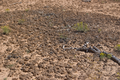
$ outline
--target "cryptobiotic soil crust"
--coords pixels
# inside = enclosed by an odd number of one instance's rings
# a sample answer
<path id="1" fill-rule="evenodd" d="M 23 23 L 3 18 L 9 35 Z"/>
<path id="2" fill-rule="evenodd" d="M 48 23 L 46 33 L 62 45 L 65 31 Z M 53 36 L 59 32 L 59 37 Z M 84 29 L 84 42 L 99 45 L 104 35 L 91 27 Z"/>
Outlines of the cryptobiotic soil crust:
<path id="1" fill-rule="evenodd" d="M 72 47 L 76 47 L 78 48 L 84 46 L 85 42 L 89 42 L 89 46 L 95 46 L 102 51 L 105 51 L 111 53 L 120 59 L 120 52 L 115 52 L 114 47 L 118 44 L 120 44 L 120 14 L 119 16 L 120 10 L 120 0 L 113 1 L 115 0 L 93 0 L 90 2 L 82 2 L 82 0 L 68 0 L 70 1 L 62 0 L 36 0 L 32 1 L 26 0 L 5 0 L 0 2 L 0 26 L 5 26 L 5 25 L 9 26 L 11 31 L 7 35 L 3 34 L 3 31 L 0 27 L 0 80 L 120 80 L 120 66 L 116 63 L 109 59 L 100 60 L 100 58 L 93 53 L 86 53 L 81 51 L 77 51 L 73 49 L 64 50 L 63 47 L 64 46 L 67 48 Z M 74 25 L 78 22 L 83 22 L 88 25 L 89 31 L 85 32 L 75 32 Z"/>

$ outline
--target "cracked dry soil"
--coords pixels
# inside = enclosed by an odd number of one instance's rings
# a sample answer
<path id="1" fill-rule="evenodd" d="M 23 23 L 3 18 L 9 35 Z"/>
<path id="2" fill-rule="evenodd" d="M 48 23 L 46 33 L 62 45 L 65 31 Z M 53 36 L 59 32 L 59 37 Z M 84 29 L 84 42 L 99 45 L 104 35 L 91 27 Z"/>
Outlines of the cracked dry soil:
<path id="1" fill-rule="evenodd" d="M 80 47 L 86 42 L 90 42 L 89 46 L 96 46 L 102 51 L 110 52 L 111 53 L 119 58 L 120 58 L 120 52 L 115 52 L 114 47 L 118 44 L 120 44 L 120 19 L 118 13 L 120 12 L 116 8 L 120 5 L 119 1 L 117 2 L 105 0 L 97 1 L 98 0 L 93 0 L 89 3 L 85 3 L 79 0 L 73 1 L 76 5 L 75 6 L 65 5 L 58 1 L 51 0 L 47 1 L 40 1 L 36 0 L 34 1 L 30 1 L 24 0 L 24 2 L 16 3 L 16 0 L 5 0 L 0 3 L 2 3 L 0 7 L 1 12 L 0 13 L 0 26 L 10 25 L 9 26 L 11 30 L 9 34 L 4 35 L 2 29 L 0 29 L 0 80 L 6 80 L 4 79 L 11 80 L 120 80 L 120 75 L 117 74 L 120 73 L 120 66 L 116 63 L 109 59 L 100 60 L 99 57 L 92 53 L 87 53 L 70 49 L 71 50 L 63 50 L 63 44 L 67 47 Z M 88 25 L 89 31 L 85 32 L 74 32 L 73 25 L 78 22 L 83 22 Z M 72 2 L 72 0 L 68 1 L 60 0 L 64 2 L 63 3 Z M 106 6 L 104 9 L 104 5 L 108 6 L 108 10 L 106 14 Z M 3 11 L 7 8 L 11 10 L 8 12 Z M 117 11 L 112 13 L 114 14 L 110 14 L 109 12 L 116 10 Z M 18 22 L 23 18 L 24 22 Z M 78 6 L 78 9 L 74 7 Z M 28 11 L 24 10 L 28 8 Z M 101 5 L 103 8 L 100 9 Z M 79 1 L 78 5 L 76 3 Z M 113 8 L 111 9 L 111 5 Z M 117 6 L 114 5 L 117 4 Z M 89 4 L 89 9 L 88 7 Z"/>

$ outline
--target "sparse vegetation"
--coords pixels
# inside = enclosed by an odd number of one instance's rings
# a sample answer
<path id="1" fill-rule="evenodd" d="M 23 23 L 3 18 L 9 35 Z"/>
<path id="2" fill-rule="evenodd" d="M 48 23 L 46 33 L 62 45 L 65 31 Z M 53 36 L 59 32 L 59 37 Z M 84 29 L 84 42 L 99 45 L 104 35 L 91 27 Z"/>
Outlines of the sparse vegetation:
<path id="1" fill-rule="evenodd" d="M 66 39 L 68 37 L 62 34 L 60 36 L 61 39 Z"/>
<path id="2" fill-rule="evenodd" d="M 30 53 L 30 50 L 26 50 L 24 51 L 28 53 L 26 54 Z"/>
<path id="3" fill-rule="evenodd" d="M 3 34 L 7 34 L 11 31 L 10 30 L 9 26 L 3 26 L 1 27 L 3 31 Z"/>
<path id="4" fill-rule="evenodd" d="M 104 53 L 100 53 L 100 57 L 101 59 L 105 58 L 106 55 Z"/>
<path id="5" fill-rule="evenodd" d="M 12 68 L 10 67 L 14 66 L 14 64 L 10 64 L 5 66 L 7 68 Z"/>
<path id="6" fill-rule="evenodd" d="M 98 29 L 99 34 L 101 31 L 101 29 Z"/>
<path id="7" fill-rule="evenodd" d="M 9 12 L 9 11 L 8 7 L 5 11 L 8 12 Z"/>
<path id="8" fill-rule="evenodd" d="M 112 56 L 111 54 L 107 54 L 106 56 L 109 60 Z"/>
<path id="9" fill-rule="evenodd" d="M 79 22 L 73 26 L 76 28 L 74 28 L 76 31 L 85 32 L 89 30 L 89 29 L 87 24 L 82 22 Z"/>
<path id="10" fill-rule="evenodd" d="M 0 17 L 0 45 L 0 61 L 1 67 L 0 71 L 1 75 L 0 80 L 9 80 L 11 79 L 16 80 L 20 79 L 21 80 L 37 80 L 35 79 L 50 80 L 69 79 L 78 80 L 104 80 L 107 78 L 114 80 L 120 80 L 120 75 L 119 64 L 120 63 L 116 64 L 120 57 L 119 52 L 112 51 L 115 46 L 112 46 L 117 43 L 118 44 L 120 38 L 119 33 L 120 35 L 119 28 L 120 30 L 119 23 L 120 22 L 119 15 L 119 3 L 112 4 L 113 0 L 105 0 L 105 4 L 101 4 L 102 1 L 98 0 L 97 1 L 85 2 L 75 0 L 53 1 L 47 1 L 39 0 L 27 1 L 19 0 L 21 1 L 12 0 L 0 1 L 1 6 L 0 8 L 1 12 Z M 94 50 L 99 52 L 99 58 L 97 53 L 93 53 Z M 110 51 L 114 54 L 113 55 L 106 53 Z M 85 52 L 80 49 L 85 49 L 86 46 Z M 93 47 L 93 51 L 89 49 Z M 102 50 L 107 51 L 101 53 Z M 6 27 L 9 27 L 7 32 Z M 115 55 L 116 60 L 112 60 L 115 59 L 114 56 Z M 108 8 L 107 13 L 105 12 Z M 79 2 L 83 4 L 79 4 Z M 112 13 L 110 12 L 115 11 Z M 97 50 L 100 49 L 100 53 L 99 50 Z"/>
<path id="11" fill-rule="evenodd" d="M 109 59 L 113 56 L 110 54 L 100 53 L 100 58 L 102 59 L 106 57 Z"/>
<path id="12" fill-rule="evenodd" d="M 118 71 L 117 76 L 118 76 L 117 79 L 120 80 L 120 73 Z"/>
<path id="13" fill-rule="evenodd" d="M 29 9 L 25 9 L 26 12 L 30 10 Z"/>
<path id="14" fill-rule="evenodd" d="M 115 49 L 116 51 L 120 51 L 120 44 L 119 44 L 115 46 Z"/>
<path id="15" fill-rule="evenodd" d="M 4 80 L 7 80 L 7 78 L 4 78 Z"/>
<path id="16" fill-rule="evenodd" d="M 19 25 L 23 23 L 24 21 L 24 19 L 20 19 L 18 22 Z"/>

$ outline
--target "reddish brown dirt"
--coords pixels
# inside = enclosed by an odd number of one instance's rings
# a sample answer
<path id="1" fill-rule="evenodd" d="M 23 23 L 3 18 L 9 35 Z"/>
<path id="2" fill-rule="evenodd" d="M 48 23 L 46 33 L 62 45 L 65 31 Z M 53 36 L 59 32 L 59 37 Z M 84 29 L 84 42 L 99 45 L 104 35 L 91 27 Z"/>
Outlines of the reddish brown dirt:
<path id="1" fill-rule="evenodd" d="M 113 1 L 115 0 L 93 0 L 90 2 L 83 2 L 80 0 L 71 0 L 67 1 L 63 0 L 40 0 L 42 1 L 36 0 L 32 1 L 28 0 L 2 0 L 0 3 L 0 26 L 8 25 L 11 30 L 9 34 L 5 35 L 0 27 L 0 80 L 57 80 L 120 80 L 120 75 L 117 73 L 120 73 L 120 66 L 116 63 L 109 59 L 102 60 L 94 54 L 92 53 L 86 53 L 81 51 L 77 51 L 72 49 L 66 50 L 63 49 L 63 44 L 67 47 L 80 47 L 86 42 L 90 42 L 89 46 L 96 46 L 102 51 L 110 52 L 111 53 L 119 58 L 120 58 L 119 52 L 114 51 L 114 47 L 118 44 L 120 44 L 120 14 L 119 16 L 120 10 L 120 0 Z M 89 31 L 85 32 L 75 32 L 72 26 L 78 22 L 83 22 L 88 25 Z M 9 10 L 8 12 L 4 11 L 8 8 Z M 23 19 L 23 22 L 18 22 Z"/>

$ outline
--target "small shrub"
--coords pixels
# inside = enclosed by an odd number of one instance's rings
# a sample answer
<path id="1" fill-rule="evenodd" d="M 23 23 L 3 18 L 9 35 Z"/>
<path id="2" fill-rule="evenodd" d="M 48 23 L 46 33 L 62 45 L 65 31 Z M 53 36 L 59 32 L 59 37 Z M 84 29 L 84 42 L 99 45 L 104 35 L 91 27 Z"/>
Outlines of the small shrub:
<path id="1" fill-rule="evenodd" d="M 100 57 L 101 59 L 105 58 L 106 54 L 102 53 L 100 53 Z"/>
<path id="2" fill-rule="evenodd" d="M 101 31 L 101 29 L 98 29 L 99 34 Z"/>
<path id="3" fill-rule="evenodd" d="M 88 26 L 85 22 L 83 25 L 83 22 L 80 22 L 74 25 L 75 28 L 74 28 L 76 31 L 85 32 L 89 30 Z"/>
<path id="4" fill-rule="evenodd" d="M 7 80 L 7 78 L 4 78 L 4 80 Z"/>
<path id="5" fill-rule="evenodd" d="M 109 59 L 111 59 L 112 55 L 111 54 L 107 54 L 106 58 L 107 57 Z"/>
<path id="6" fill-rule="evenodd" d="M 117 79 L 120 80 L 120 73 L 118 71 L 117 76 L 118 76 Z"/>
<path id="7" fill-rule="evenodd" d="M 20 19 L 18 22 L 19 25 L 23 23 L 24 21 L 24 19 Z"/>
<path id="8" fill-rule="evenodd" d="M 115 49 L 116 51 L 120 51 L 120 44 L 119 44 L 115 46 Z"/>
<path id="9" fill-rule="evenodd" d="M 102 59 L 106 57 L 109 59 L 113 56 L 110 54 L 100 53 L 100 58 Z"/>
<path id="10" fill-rule="evenodd" d="M 28 53 L 26 54 L 30 53 L 30 50 L 24 50 Z"/>
<path id="11" fill-rule="evenodd" d="M 60 36 L 61 39 L 66 39 L 68 37 L 62 34 Z"/>
<path id="12" fill-rule="evenodd" d="M 25 9 L 26 12 L 30 10 L 29 9 Z"/>
<path id="13" fill-rule="evenodd" d="M 10 30 L 9 26 L 3 26 L 1 27 L 2 29 L 4 34 L 8 34 L 10 31 Z"/>
<path id="14" fill-rule="evenodd" d="M 8 7 L 5 11 L 8 12 L 9 12 L 9 11 Z"/>
<path id="15" fill-rule="evenodd" d="M 6 67 L 8 68 L 10 68 L 15 65 L 11 64 Z"/>

